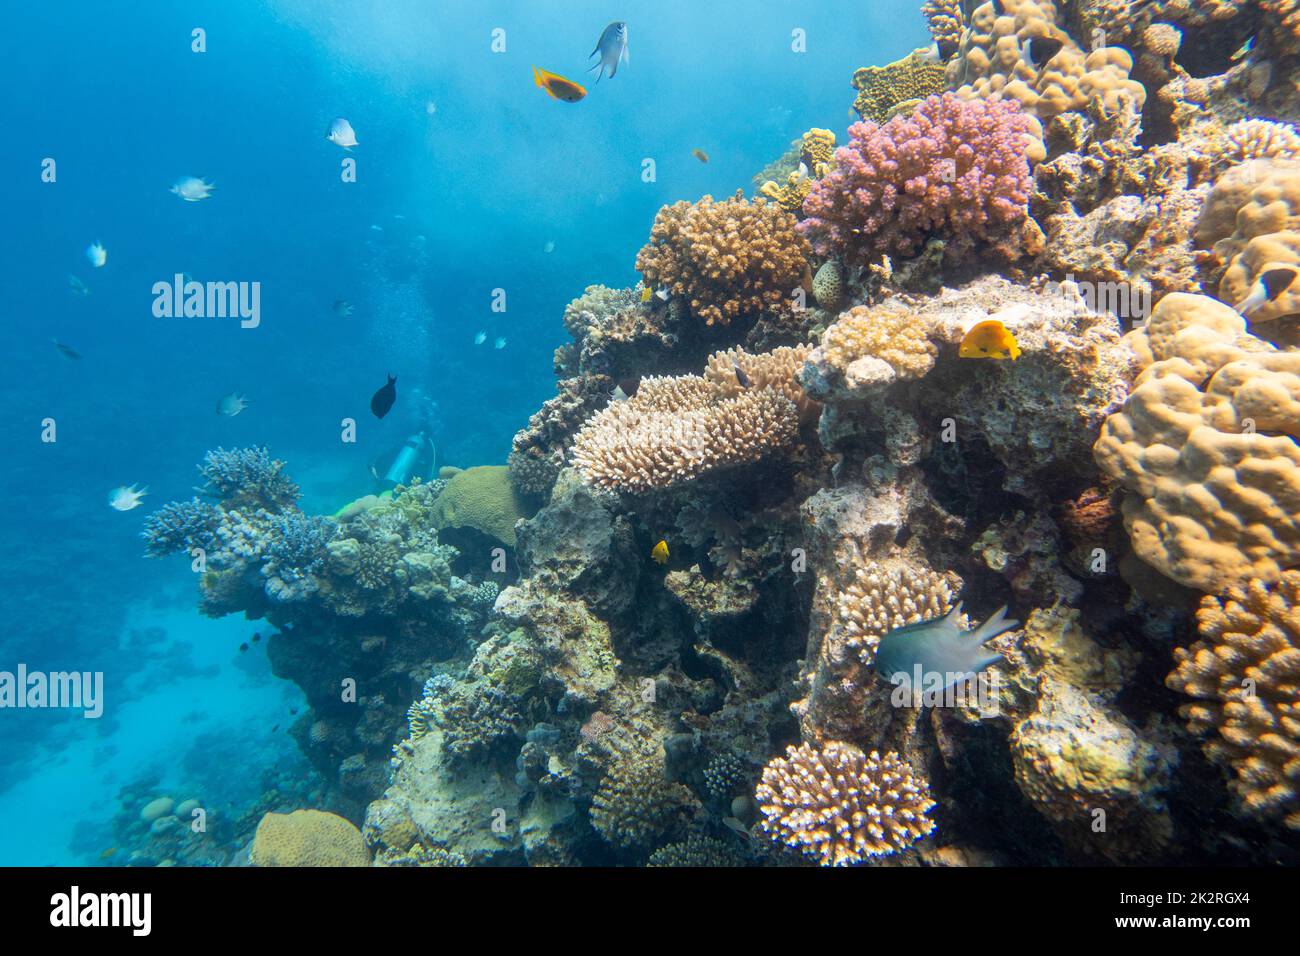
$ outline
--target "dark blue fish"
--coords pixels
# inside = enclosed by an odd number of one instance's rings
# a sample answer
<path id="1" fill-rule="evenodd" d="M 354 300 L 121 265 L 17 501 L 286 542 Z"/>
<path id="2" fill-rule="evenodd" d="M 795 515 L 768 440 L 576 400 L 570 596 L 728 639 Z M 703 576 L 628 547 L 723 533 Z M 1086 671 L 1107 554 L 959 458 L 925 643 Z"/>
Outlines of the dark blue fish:
<path id="1" fill-rule="evenodd" d="M 590 56 L 600 55 L 600 59 L 589 71 L 598 70 L 598 75 L 595 86 L 605 74 L 605 67 L 609 70 L 608 76 L 615 77 L 620 60 L 628 62 L 627 40 L 628 36 L 626 21 L 616 21 L 609 24 L 604 30 Z"/>
<path id="2" fill-rule="evenodd" d="M 387 384 L 376 391 L 372 398 L 370 404 L 371 411 L 377 418 L 381 419 L 391 410 L 396 398 L 396 392 L 395 387 L 396 377 L 389 374 L 387 378 Z"/>
<path id="3" fill-rule="evenodd" d="M 888 681 L 899 683 L 893 679 L 902 674 L 910 684 L 919 665 L 924 686 L 928 686 L 930 674 L 939 674 L 942 679 L 942 689 L 946 690 L 967 676 L 975 674 L 1002 660 L 1001 655 L 991 653 L 981 646 L 996 636 L 1019 626 L 1019 622 L 1005 618 L 1006 606 L 1001 607 L 984 623 L 970 631 L 963 630 L 959 623 L 962 605 L 959 601 L 946 616 L 893 629 L 881 638 L 877 648 L 875 663 L 876 673 Z"/>

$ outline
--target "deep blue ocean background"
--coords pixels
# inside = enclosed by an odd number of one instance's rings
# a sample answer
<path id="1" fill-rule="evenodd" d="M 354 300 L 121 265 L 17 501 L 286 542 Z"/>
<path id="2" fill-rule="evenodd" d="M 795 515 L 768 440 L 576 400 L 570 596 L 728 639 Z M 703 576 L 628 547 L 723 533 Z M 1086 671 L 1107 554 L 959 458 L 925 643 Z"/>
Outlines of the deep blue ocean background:
<path id="1" fill-rule="evenodd" d="M 369 489 L 368 462 L 411 432 L 420 403 L 437 403 L 440 464 L 504 464 L 513 434 L 553 391 L 552 351 L 565 341 L 562 308 L 589 284 L 633 285 L 635 257 L 661 204 L 753 190 L 752 177 L 812 125 L 846 136 L 855 67 L 886 63 L 930 42 L 915 1 L 802 3 L 747 0 L 437 2 L 433 0 L 140 0 L 127 4 L 49 1 L 8 7 L 0 40 L 6 142 L 1 159 L 3 308 L 0 438 L 6 533 L 0 567 L 0 670 L 103 670 L 107 684 L 105 717 L 91 721 L 66 712 L 0 710 L 0 865 L 93 862 L 106 847 L 119 788 L 142 779 L 218 806 L 255 797 L 264 770 L 301 763 L 286 730 L 301 699 L 297 688 L 270 675 L 262 644 L 240 654 L 258 622 L 200 617 L 186 560 L 146 561 L 138 532 L 152 508 L 191 494 L 206 449 L 265 444 L 304 489 L 303 509 L 330 512 Z M 234 319 L 153 318 L 151 286 L 181 272 L 203 280 L 261 282 L 261 327 L 242 330 Z M 600 30 L 614 18 L 628 21 L 630 62 L 594 87 L 584 67 Z M 574 106 L 551 99 L 531 83 L 534 64 L 587 84 L 590 95 Z M 388 371 L 399 375 L 397 407 L 381 422 L 366 407 Z M 122 514 L 107 507 L 108 490 L 133 483 L 149 487 L 144 506 Z M 168 190 L 183 175 L 216 183 L 212 199 L 186 204 Z M 348 117 L 361 145 L 347 154 L 324 138 L 333 117 Z M 216 400 L 238 390 L 252 403 L 238 418 L 215 415 Z M 109 251 L 105 268 L 92 268 L 83 251 L 98 239 Z M 344 416 L 361 423 L 355 446 L 338 438 Z M 357 159 L 358 182 L 339 181 L 343 156 Z M 56 419 L 58 442 L 41 443 L 41 421 Z M 191 53 L 192 28 L 206 29 L 207 52 Z M 806 30 L 808 53 L 791 52 L 792 29 Z M 57 183 L 40 181 L 43 158 L 57 161 Z M 506 29 L 506 53 L 490 51 L 493 28 Z M 656 159 L 657 183 L 642 182 L 641 161 Z M 507 290 L 507 312 L 490 311 L 495 288 Z M 72 362 L 53 347 L 54 337 L 83 354 Z M 335 299 L 354 304 L 350 318 L 334 314 Z M 86 283 L 88 297 L 70 291 L 70 275 Z"/>

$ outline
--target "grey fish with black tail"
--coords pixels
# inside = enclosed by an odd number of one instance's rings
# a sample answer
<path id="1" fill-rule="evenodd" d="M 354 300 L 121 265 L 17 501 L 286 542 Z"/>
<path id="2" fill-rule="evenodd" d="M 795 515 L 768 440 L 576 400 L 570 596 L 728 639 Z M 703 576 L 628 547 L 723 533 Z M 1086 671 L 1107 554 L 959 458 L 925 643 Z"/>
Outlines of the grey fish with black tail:
<path id="1" fill-rule="evenodd" d="M 881 638 L 876 651 L 875 666 L 877 674 L 889 682 L 901 674 L 910 682 L 918 665 L 925 683 L 931 674 L 941 674 L 943 691 L 952 686 L 967 676 L 975 674 L 1004 659 L 1000 655 L 987 650 L 982 646 L 998 635 L 1018 627 L 1020 622 L 1006 618 L 1006 606 L 1001 607 L 984 623 L 969 631 L 960 627 L 962 605 L 959 601 L 946 616 L 893 629 Z"/>
<path id="2" fill-rule="evenodd" d="M 589 57 L 599 54 L 600 59 L 589 71 L 599 71 L 594 85 L 598 84 L 608 67 L 608 74 L 612 79 L 616 74 L 619 62 L 629 62 L 627 44 L 628 34 L 626 21 L 615 21 L 606 26 Z"/>

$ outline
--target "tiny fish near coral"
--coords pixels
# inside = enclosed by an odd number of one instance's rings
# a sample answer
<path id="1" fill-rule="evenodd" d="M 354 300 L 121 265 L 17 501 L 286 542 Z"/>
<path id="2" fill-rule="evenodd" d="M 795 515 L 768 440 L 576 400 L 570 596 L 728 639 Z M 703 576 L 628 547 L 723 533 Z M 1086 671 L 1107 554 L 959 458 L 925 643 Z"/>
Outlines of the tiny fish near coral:
<path id="1" fill-rule="evenodd" d="M 669 550 L 665 540 L 660 540 L 653 548 L 651 552 L 651 558 L 657 563 L 661 565 L 666 564 L 669 558 Z"/>
<path id="2" fill-rule="evenodd" d="M 975 324 L 967 331 L 960 345 L 959 354 L 961 358 L 985 358 L 999 360 L 1016 360 L 1021 355 L 1021 350 L 1013 334 L 1000 320 L 990 319 Z"/>

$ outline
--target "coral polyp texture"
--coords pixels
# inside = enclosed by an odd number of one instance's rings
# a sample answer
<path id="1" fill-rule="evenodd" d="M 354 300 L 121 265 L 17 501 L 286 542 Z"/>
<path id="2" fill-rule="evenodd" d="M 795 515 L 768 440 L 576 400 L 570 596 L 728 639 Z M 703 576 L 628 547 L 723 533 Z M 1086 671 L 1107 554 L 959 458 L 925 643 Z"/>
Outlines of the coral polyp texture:
<path id="1" fill-rule="evenodd" d="M 943 64 L 931 59 L 924 50 L 919 50 L 883 67 L 868 66 L 857 69 L 852 78 L 853 87 L 860 91 L 853 104 L 861 119 L 882 124 L 894 115 L 928 96 L 944 92 L 946 88 L 946 70 Z"/>
<path id="2" fill-rule="evenodd" d="M 847 262 L 864 263 L 882 254 L 911 254 L 932 236 L 961 239 L 962 244 L 1008 238 L 1025 221 L 1031 182 L 1026 150 L 1040 135 L 1037 122 L 1012 102 L 963 101 L 951 93 L 927 98 L 907 117 L 896 117 L 882 126 L 867 122 L 851 125 L 849 143 L 836 151 L 834 168 L 813 186 L 803 206 L 804 219 L 798 226 L 820 256 L 836 256 Z"/>
<path id="3" fill-rule="evenodd" d="M 673 487 L 721 469 L 756 462 L 793 441 L 799 429 L 799 406 L 791 396 L 802 396 L 791 375 L 802 354 L 791 351 L 767 356 L 732 355 L 711 360 L 722 368 L 713 367 L 705 376 L 649 377 L 641 381 L 635 397 L 608 405 L 584 425 L 573 441 L 573 463 L 588 482 L 610 489 L 637 492 Z M 734 371 L 743 361 L 759 379 L 742 388 Z M 729 373 L 724 370 L 728 361 L 734 363 Z"/>
<path id="4" fill-rule="evenodd" d="M 1144 326 L 1128 338 L 1143 367 L 1122 410 L 1108 418 L 1093 450 L 1100 468 L 1124 487 L 1123 516 L 1135 551 L 1143 561 L 1182 584 L 1215 594 L 1257 578 L 1269 584 L 1300 558 L 1300 353 L 1282 351 L 1248 333 L 1241 315 L 1214 299 L 1190 294 L 1172 294 L 1162 299 Z"/>
<path id="5" fill-rule="evenodd" d="M 874 664 L 875 650 L 881 637 L 896 628 L 942 617 L 951 610 L 953 596 L 950 580 L 930 569 L 917 565 L 863 563 L 855 567 L 852 579 L 840 594 L 837 603 L 839 623 L 844 628 L 846 645 L 856 653 L 865 666 Z"/>
<path id="6" fill-rule="evenodd" d="M 795 229 L 796 218 L 763 197 L 749 201 L 738 191 L 734 197 L 717 202 L 709 195 L 694 203 L 683 201 L 662 208 L 656 216 L 648 243 L 639 252 L 635 264 L 648 286 L 681 299 L 694 316 L 708 325 L 722 325 L 763 314 L 790 315 L 796 292 L 808 281 L 807 244 Z"/>
<path id="7" fill-rule="evenodd" d="M 849 743 L 831 742 L 819 749 L 805 744 L 787 749 L 786 757 L 773 759 L 765 768 L 755 796 L 762 816 L 762 829 L 776 841 L 798 849 L 825 866 L 846 866 L 903 850 L 935 829 L 927 813 L 935 804 L 929 796 L 929 788 L 897 754 L 872 752 L 868 755 Z"/>
<path id="8" fill-rule="evenodd" d="M 1174 651 L 1175 666 L 1165 683 L 1196 700 L 1180 708 L 1193 732 L 1207 739 L 1204 752 L 1234 775 L 1230 786 L 1248 814 L 1266 821 L 1279 820 L 1290 830 L 1300 830 L 1300 571 L 1286 571 L 1272 585 L 1255 580 L 1231 588 L 1223 598 L 1205 597 L 1196 616 L 1201 640 Z"/>

